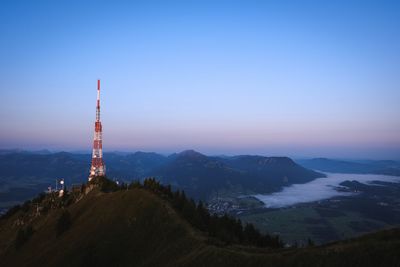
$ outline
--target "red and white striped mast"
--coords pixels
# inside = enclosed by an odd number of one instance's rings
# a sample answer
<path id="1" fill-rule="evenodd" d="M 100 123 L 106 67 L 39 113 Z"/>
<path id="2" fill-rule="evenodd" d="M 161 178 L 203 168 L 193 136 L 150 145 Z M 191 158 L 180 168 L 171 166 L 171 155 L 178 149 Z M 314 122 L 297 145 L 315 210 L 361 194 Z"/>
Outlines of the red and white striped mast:
<path id="1" fill-rule="evenodd" d="M 102 127 L 100 119 L 100 80 L 98 80 L 97 85 L 97 98 L 96 115 L 95 128 L 93 145 L 92 160 L 89 178 L 88 177 L 89 181 L 95 177 L 101 176 L 105 176 L 105 166 L 103 161 L 102 144 Z"/>

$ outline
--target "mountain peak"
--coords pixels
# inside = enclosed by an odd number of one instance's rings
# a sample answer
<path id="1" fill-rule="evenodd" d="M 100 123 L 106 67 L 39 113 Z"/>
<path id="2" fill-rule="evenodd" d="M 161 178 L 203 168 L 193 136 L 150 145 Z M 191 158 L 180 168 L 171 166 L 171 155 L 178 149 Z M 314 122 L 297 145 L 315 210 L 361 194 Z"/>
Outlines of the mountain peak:
<path id="1" fill-rule="evenodd" d="M 194 150 L 185 150 L 183 151 L 179 153 L 178 152 L 178 157 L 184 157 L 197 158 L 201 158 L 206 157 L 205 155 L 198 152 Z"/>
<path id="2" fill-rule="evenodd" d="M 268 157 L 256 155 L 240 155 L 232 158 L 235 160 L 238 160 L 245 163 L 249 164 L 249 163 L 257 165 L 279 165 L 277 164 L 288 166 L 293 166 L 296 164 L 295 163 L 291 158 L 287 157 L 275 157 L 277 156 L 272 157 Z"/>

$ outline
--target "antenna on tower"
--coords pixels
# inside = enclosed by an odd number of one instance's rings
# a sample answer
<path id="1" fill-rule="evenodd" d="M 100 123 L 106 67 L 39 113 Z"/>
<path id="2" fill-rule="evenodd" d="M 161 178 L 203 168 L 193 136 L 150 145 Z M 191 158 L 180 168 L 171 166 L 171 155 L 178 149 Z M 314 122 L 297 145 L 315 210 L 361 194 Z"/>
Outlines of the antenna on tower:
<path id="1" fill-rule="evenodd" d="M 102 176 L 106 175 L 105 174 L 105 166 L 103 161 L 102 144 L 102 125 L 100 119 L 100 79 L 98 79 L 97 82 L 97 98 L 96 113 L 95 130 L 94 134 L 93 147 L 91 167 L 89 177 L 89 181 L 95 177 Z"/>

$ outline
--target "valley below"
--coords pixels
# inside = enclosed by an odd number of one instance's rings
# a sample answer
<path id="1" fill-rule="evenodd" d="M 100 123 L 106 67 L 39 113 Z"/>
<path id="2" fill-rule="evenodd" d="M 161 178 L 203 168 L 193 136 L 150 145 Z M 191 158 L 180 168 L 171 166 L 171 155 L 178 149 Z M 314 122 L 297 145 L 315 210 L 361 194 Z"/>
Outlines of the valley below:
<path id="1" fill-rule="evenodd" d="M 400 226 L 400 177 L 383 175 L 326 173 L 328 178 L 320 178 L 304 184 L 296 184 L 286 187 L 282 191 L 266 194 L 255 194 L 249 195 L 224 193 L 213 198 L 208 206 L 211 211 L 219 214 L 228 213 L 239 218 L 245 222 L 253 223 L 261 231 L 279 235 L 287 244 L 304 246 L 310 238 L 315 244 L 322 244 L 334 241 L 356 237 L 366 233 L 393 227 Z"/>

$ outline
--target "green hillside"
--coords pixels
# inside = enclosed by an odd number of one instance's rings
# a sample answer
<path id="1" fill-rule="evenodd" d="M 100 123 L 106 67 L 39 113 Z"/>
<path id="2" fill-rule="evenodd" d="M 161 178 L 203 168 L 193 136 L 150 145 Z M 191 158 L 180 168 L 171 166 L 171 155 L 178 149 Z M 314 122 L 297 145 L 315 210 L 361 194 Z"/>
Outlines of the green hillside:
<path id="1" fill-rule="evenodd" d="M 196 229 L 177 212 L 168 200 L 162 198 L 146 189 L 134 188 L 105 193 L 96 188 L 87 194 L 75 193 L 74 202 L 66 198 L 44 197 L 41 201 L 50 207 L 48 211 L 39 209 L 32 203 L 23 207 L 15 213 L 0 220 L 0 262 L 2 267 L 9 266 L 400 266 L 400 229 L 389 230 L 348 241 L 328 245 L 321 247 L 281 249 L 261 248 L 239 245 L 230 245 L 210 237 L 203 231 Z M 63 214 L 64 220 L 59 219 Z"/>

